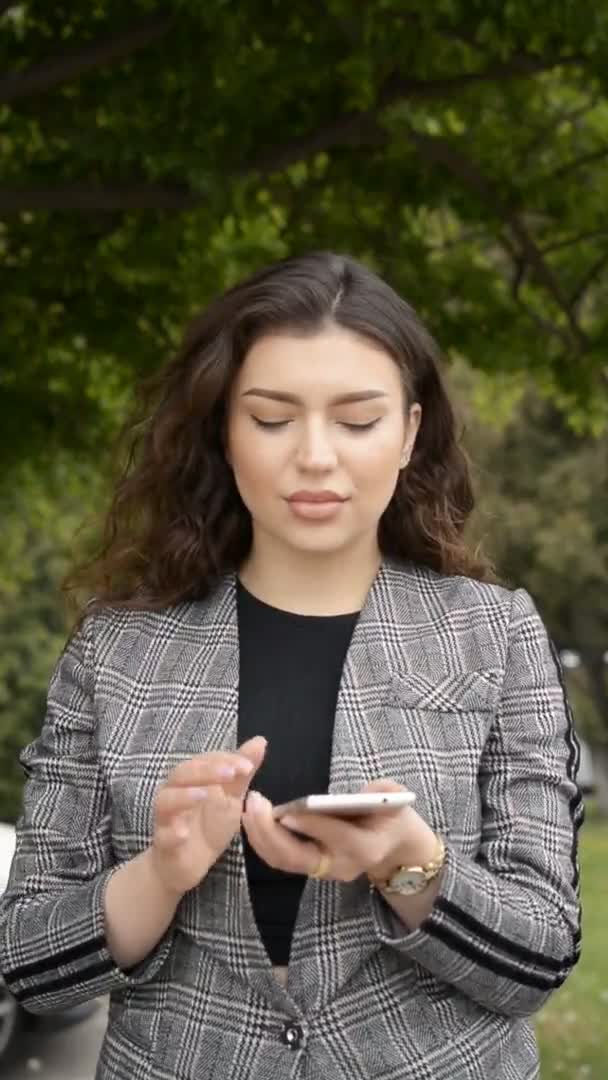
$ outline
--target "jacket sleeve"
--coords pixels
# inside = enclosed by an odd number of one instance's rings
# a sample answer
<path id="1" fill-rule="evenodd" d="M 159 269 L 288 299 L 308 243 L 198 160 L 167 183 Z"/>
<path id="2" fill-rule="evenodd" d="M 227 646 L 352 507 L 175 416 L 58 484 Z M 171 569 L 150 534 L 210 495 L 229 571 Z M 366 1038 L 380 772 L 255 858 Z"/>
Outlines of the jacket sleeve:
<path id="1" fill-rule="evenodd" d="M 127 973 L 117 968 L 107 947 L 104 920 L 104 895 L 107 884 L 118 866 L 113 856 L 109 797 L 97 752 L 94 688 L 93 646 L 90 616 L 69 642 L 54 671 L 49 685 L 47 713 L 39 737 L 24 749 L 19 757 L 27 776 L 8 886 L 0 902 L 0 971 L 10 991 L 25 1008 L 37 1013 L 65 1008 L 109 992 L 151 980 L 167 958 L 171 943 L 171 927 L 147 959 Z"/>
<path id="2" fill-rule="evenodd" d="M 482 824 L 481 844 L 475 859 L 464 855 L 449 844 L 439 889 L 432 911 L 417 930 L 410 932 L 378 892 L 372 888 L 372 910 L 379 938 L 477 1003 L 508 1016 L 529 1016 L 541 1007 L 553 991 L 563 983 L 580 955 L 580 904 L 577 841 L 584 810 L 576 779 L 579 751 L 558 658 L 530 596 L 522 589 L 514 591 L 506 666 L 501 698 L 484 750 L 479 772 Z"/>

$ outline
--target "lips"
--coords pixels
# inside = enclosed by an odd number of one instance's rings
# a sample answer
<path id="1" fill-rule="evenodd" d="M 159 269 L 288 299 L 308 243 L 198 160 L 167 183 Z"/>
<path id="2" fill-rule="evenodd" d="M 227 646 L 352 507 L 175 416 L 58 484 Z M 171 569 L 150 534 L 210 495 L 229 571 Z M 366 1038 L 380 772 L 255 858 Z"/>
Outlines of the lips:
<path id="1" fill-rule="evenodd" d="M 326 490 L 318 492 L 304 491 L 299 491 L 291 495 L 288 500 L 290 502 L 313 503 L 317 503 L 342 502 L 346 500 L 335 492 Z"/>

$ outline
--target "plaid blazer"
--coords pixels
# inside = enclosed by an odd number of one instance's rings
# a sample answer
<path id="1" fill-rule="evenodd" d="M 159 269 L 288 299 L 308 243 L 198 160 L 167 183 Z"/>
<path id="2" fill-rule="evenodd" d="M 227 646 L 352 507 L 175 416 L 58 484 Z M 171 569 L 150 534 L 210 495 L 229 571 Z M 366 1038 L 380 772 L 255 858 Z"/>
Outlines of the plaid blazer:
<path id="1" fill-rule="evenodd" d="M 580 954 L 577 841 L 583 810 L 576 782 L 578 748 L 555 654 L 529 594 L 385 561 L 372 586 L 346 656 L 337 702 L 329 791 L 344 792 L 386 775 L 414 789 L 420 814 L 447 840 L 447 860 L 434 910 L 419 929 L 410 933 L 365 878 L 349 883 L 307 880 L 295 928 L 286 989 L 275 979 L 253 917 L 239 835 L 198 887 L 186 894 L 166 935 L 139 966 L 126 973 L 115 966 L 104 938 L 103 895 L 115 867 L 150 845 L 154 790 L 173 766 L 196 753 L 236 746 L 239 659 L 234 576 L 229 574 L 207 599 L 152 613 L 105 611 L 88 617 L 59 660 L 50 684 L 47 715 L 40 735 L 21 755 L 27 779 L 10 882 L 0 906 L 0 970 L 15 997 L 33 1011 L 53 1010 L 110 992 L 109 1020 L 96 1075 L 99 1080 L 401 1080 L 522 1080 L 538 1076 L 537 1052 L 529 1017 L 566 978 Z"/>

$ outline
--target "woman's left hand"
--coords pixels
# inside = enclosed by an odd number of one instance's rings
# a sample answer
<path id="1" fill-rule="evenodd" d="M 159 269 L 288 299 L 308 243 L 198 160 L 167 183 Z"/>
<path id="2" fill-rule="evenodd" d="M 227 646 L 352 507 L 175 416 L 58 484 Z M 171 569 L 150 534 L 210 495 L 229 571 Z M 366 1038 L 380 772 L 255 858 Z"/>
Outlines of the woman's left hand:
<path id="1" fill-rule="evenodd" d="M 325 877 L 349 883 L 367 872 L 374 878 L 381 878 L 389 873 L 398 865 L 418 865 L 431 858 L 436 844 L 435 834 L 413 808 L 407 807 L 380 814 L 370 814 L 350 819 L 318 814 L 289 815 L 280 822 L 273 818 L 271 803 L 257 792 L 250 792 L 242 818 L 242 823 L 250 843 L 260 858 L 273 868 L 294 874 L 315 875 L 323 853 L 329 857 L 330 863 Z M 394 781 L 382 779 L 374 781 L 363 788 L 362 792 L 395 792 L 408 790 Z M 294 835 L 294 830 L 311 838 L 304 840 Z"/>

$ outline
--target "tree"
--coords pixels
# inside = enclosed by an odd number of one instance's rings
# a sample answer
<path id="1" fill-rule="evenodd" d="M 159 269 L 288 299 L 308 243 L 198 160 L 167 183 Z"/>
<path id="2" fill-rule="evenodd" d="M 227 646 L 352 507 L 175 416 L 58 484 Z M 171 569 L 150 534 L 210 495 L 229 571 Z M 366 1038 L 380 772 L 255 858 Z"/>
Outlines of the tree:
<path id="1" fill-rule="evenodd" d="M 20 804 L 23 775 L 17 758 L 20 749 L 38 735 L 45 712 L 48 681 L 53 667 L 66 641 L 71 621 L 59 595 L 59 584 L 76 547 L 84 551 L 84 535 L 80 527 L 104 500 L 105 481 L 90 465 L 82 469 L 65 457 L 58 457 L 42 476 L 29 465 L 19 467 L 18 482 L 11 489 L 0 492 L 0 519 L 2 523 L 3 558 L 0 567 L 0 821 L 14 820 Z"/>
<path id="2" fill-rule="evenodd" d="M 134 377 L 152 368 L 173 346 L 180 326 L 210 295 L 263 261 L 315 246 L 347 250 L 376 266 L 416 305 L 450 355 L 461 354 L 486 370 L 529 369 L 579 428 L 598 430 L 608 417 L 606 385 L 608 233 L 604 212 L 608 193 L 607 0 L 596 3 L 477 0 L 373 0 L 355 8 L 348 0 L 299 0 L 286 6 L 277 0 L 165 0 L 98 0 L 92 5 L 1 4 L 0 139 L 3 163 L 0 184 L 0 283 L 6 312 L 0 349 L 3 419 L 0 452 L 7 467 L 24 457 L 43 459 L 59 447 L 95 454 L 114 428 Z"/>

